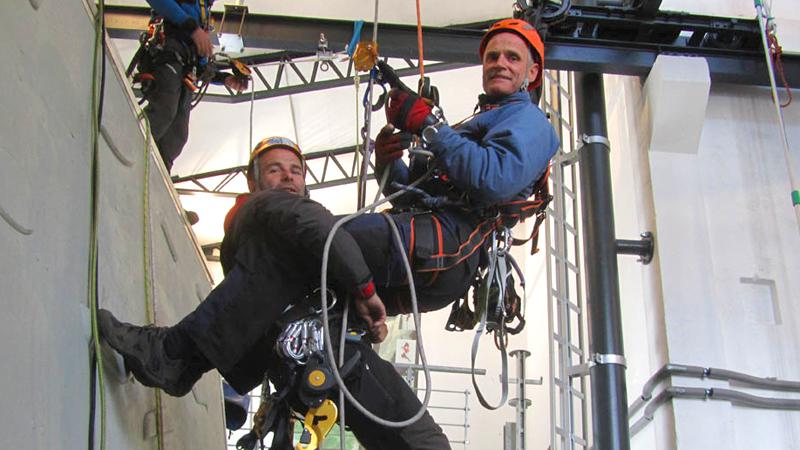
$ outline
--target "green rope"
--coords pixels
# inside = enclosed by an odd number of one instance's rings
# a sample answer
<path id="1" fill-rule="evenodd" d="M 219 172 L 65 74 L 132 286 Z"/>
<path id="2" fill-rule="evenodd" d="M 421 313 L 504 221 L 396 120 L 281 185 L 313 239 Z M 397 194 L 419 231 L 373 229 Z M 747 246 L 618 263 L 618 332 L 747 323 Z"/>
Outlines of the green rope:
<path id="1" fill-rule="evenodd" d="M 145 124 L 146 134 L 144 153 L 143 206 L 143 262 L 145 301 L 145 309 L 148 323 L 155 325 L 155 306 L 152 291 L 151 269 L 152 265 L 152 255 L 150 249 L 150 232 L 149 184 L 150 172 L 150 159 L 151 135 L 150 124 L 146 115 L 143 110 L 139 118 L 144 120 Z M 156 406 L 156 422 L 158 450 L 163 450 L 164 446 L 163 437 L 163 417 L 161 391 L 160 389 L 154 389 L 154 395 Z"/>
<path id="2" fill-rule="evenodd" d="M 98 299 L 97 286 L 98 274 L 97 270 L 98 256 L 98 233 L 97 229 L 98 209 L 99 127 L 99 90 L 103 88 L 100 86 L 99 73 L 100 56 L 104 51 L 102 22 L 104 11 L 104 3 L 100 1 L 95 19 L 95 42 L 93 58 L 91 98 L 92 98 L 91 109 L 92 118 L 91 137 L 90 219 L 88 285 L 89 306 L 91 318 L 91 329 L 93 348 L 95 355 L 95 368 L 97 372 L 97 387 L 99 391 L 100 409 L 100 449 L 105 450 L 105 422 L 106 408 L 104 388 L 104 379 L 101 348 L 97 319 Z"/>

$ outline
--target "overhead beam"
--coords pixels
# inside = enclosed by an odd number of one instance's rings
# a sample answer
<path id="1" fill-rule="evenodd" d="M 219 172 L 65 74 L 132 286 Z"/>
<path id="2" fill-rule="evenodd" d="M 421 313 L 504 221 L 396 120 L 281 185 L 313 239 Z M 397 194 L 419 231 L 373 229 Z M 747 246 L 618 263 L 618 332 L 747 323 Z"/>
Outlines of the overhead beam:
<path id="1" fill-rule="evenodd" d="M 352 86 L 353 82 L 352 73 L 341 71 L 342 75 L 334 79 L 319 81 L 313 79 L 303 80 L 296 84 L 275 88 L 256 81 L 258 87 L 255 93 L 246 92 L 239 94 L 230 92 L 226 94 L 206 93 L 202 101 L 225 103 L 238 103 L 277 97 L 346 86 Z M 454 63 L 435 63 L 425 65 L 425 72 L 430 73 L 456 69 L 469 66 L 468 64 Z M 416 75 L 420 72 L 416 66 L 396 70 L 399 77 Z M 361 82 L 367 83 L 369 77 L 364 76 Z M 315 72 L 319 63 L 315 63 L 313 71 Z M 334 65 L 338 62 L 330 61 L 328 65 Z M 288 60 L 284 64 L 291 64 Z"/>
<path id="2" fill-rule="evenodd" d="M 765 62 L 759 41 L 757 21 L 658 11 L 652 16 L 642 15 L 631 9 L 573 6 L 561 22 L 549 27 L 546 46 L 546 67 L 552 69 L 640 76 L 647 76 L 658 54 L 681 55 L 703 57 L 708 60 L 712 82 L 767 85 L 768 81 Z M 245 45 L 250 48 L 280 49 L 308 54 L 316 53 L 320 33 L 325 33 L 330 48 L 342 49 L 351 39 L 353 24 L 349 21 L 251 14 L 246 19 L 242 33 Z M 477 64 L 476 50 L 485 27 L 471 23 L 468 27 L 424 27 L 425 57 L 431 60 L 452 63 Z M 117 38 L 136 38 L 149 19 L 149 8 L 108 5 L 106 9 L 106 23 L 111 36 Z M 381 56 L 416 59 L 417 37 L 415 26 L 379 24 Z M 800 87 L 800 55 L 783 54 L 785 75 L 791 87 Z M 371 24 L 366 24 L 363 31 L 365 36 L 371 35 Z"/>

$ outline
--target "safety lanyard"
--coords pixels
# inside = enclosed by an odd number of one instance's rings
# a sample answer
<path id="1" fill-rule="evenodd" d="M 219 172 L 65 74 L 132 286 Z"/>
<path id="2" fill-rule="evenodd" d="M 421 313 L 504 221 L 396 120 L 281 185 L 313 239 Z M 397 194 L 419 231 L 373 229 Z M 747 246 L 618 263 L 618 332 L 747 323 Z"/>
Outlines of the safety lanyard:
<path id="1" fill-rule="evenodd" d="M 199 0 L 201 19 L 201 25 L 204 30 L 207 30 L 207 12 L 205 2 L 205 0 Z"/>

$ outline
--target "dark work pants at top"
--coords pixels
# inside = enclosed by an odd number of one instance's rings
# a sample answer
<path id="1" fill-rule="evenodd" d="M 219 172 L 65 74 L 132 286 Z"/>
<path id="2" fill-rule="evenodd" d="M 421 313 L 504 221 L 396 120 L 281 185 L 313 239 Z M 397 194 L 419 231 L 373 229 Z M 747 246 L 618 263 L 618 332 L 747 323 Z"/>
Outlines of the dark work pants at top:
<path id="1" fill-rule="evenodd" d="M 143 94 L 148 103 L 144 109 L 150 125 L 150 130 L 166 168 L 170 171 L 174 161 L 181 152 L 188 139 L 192 92 L 184 83 L 185 71 L 183 62 L 189 62 L 193 52 L 184 44 L 173 38 L 167 38 L 162 51 L 148 64 L 143 65 L 142 70 L 151 72 L 155 79 L 149 88 Z"/>

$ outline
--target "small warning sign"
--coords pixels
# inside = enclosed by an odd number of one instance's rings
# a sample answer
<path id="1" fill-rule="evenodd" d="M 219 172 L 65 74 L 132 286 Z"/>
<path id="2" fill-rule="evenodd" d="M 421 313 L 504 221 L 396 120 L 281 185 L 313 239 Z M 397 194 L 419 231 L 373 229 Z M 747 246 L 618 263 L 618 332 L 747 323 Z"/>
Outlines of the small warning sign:
<path id="1" fill-rule="evenodd" d="M 396 343 L 395 363 L 401 363 L 414 364 L 416 361 L 416 340 L 410 339 L 398 339 Z"/>

